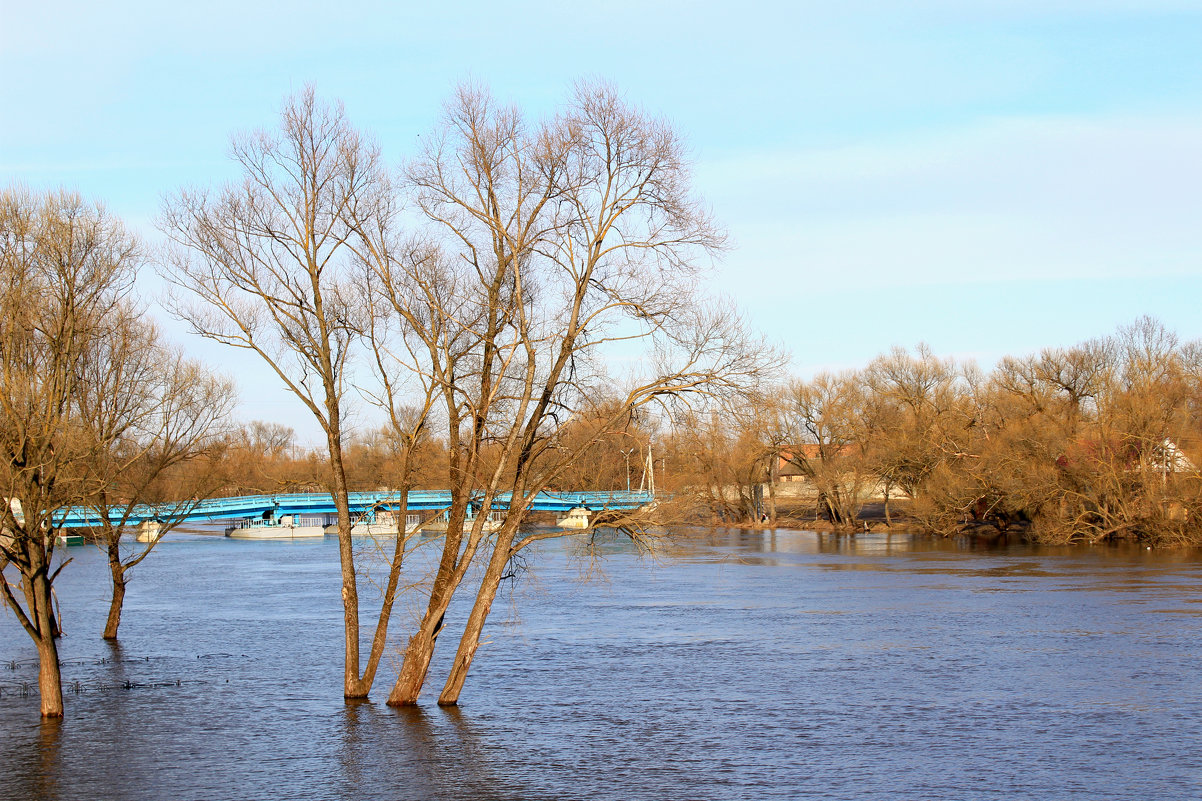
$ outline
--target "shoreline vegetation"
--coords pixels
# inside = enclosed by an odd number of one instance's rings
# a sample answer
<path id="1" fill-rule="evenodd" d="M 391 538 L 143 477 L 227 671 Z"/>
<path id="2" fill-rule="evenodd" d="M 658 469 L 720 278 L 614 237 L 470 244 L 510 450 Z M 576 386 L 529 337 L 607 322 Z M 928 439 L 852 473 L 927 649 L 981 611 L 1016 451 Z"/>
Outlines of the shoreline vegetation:
<path id="1" fill-rule="evenodd" d="M 725 522 L 712 520 L 704 526 L 715 529 L 727 528 L 747 530 L 765 530 L 784 529 L 808 531 L 817 533 L 853 536 L 864 533 L 877 534 L 893 534 L 929 537 L 969 537 L 986 540 L 1011 539 L 1018 541 L 1031 541 L 1029 525 L 1019 524 L 1004 531 L 986 523 L 967 521 L 950 533 L 941 533 L 930 530 L 908 512 L 909 503 L 903 501 L 894 501 L 894 509 L 887 521 L 881 502 L 867 504 L 857 517 L 857 527 L 839 525 L 819 516 L 814 503 L 778 506 L 777 519 Z"/>
<path id="2" fill-rule="evenodd" d="M 570 450 L 574 458 L 559 463 L 547 491 L 649 489 L 653 480 L 665 499 L 654 511 L 626 520 L 597 519 L 596 524 L 647 528 L 667 524 L 758 529 L 785 525 L 826 532 L 893 531 L 939 536 L 1014 537 L 1044 544 L 1132 542 L 1161 548 L 1202 544 L 1202 345 L 1183 343 L 1154 319 L 1142 318 L 1112 336 L 1024 357 L 1006 357 L 987 375 L 974 364 L 938 358 L 921 345 L 915 353 L 896 348 L 860 370 L 761 387 L 742 403 L 716 407 L 707 417 L 686 413 L 666 420 L 618 413 L 618 401 L 604 402 L 563 422 L 557 432 L 559 449 Z M 328 491 L 327 460 L 321 449 L 298 447 L 292 428 L 255 420 L 225 434 L 210 450 L 158 480 L 163 499 L 178 497 L 202 479 L 220 495 Z M 406 462 L 397 460 L 393 433 L 385 428 L 346 438 L 342 460 L 349 491 L 435 487 L 451 468 L 446 441 L 427 435 L 408 445 Z M 507 475 L 493 446 L 481 443 L 478 469 Z M 530 522 L 550 522 L 535 514 Z"/>
<path id="3" fill-rule="evenodd" d="M 710 519 L 726 524 L 771 522 L 797 513 L 839 532 L 899 523 L 896 513 L 905 510 L 904 527 L 944 537 L 968 532 L 1018 535 L 1044 545 L 1130 541 L 1158 547 L 1202 545 L 1202 342 L 1184 342 L 1153 318 L 1142 317 L 1110 336 L 1024 356 L 1002 358 L 988 373 L 974 363 L 941 358 L 922 345 L 912 352 L 897 347 L 860 369 L 796 380 L 766 390 L 755 408 L 732 411 L 726 418 L 695 418 L 691 426 L 673 430 L 667 450 L 675 455 L 678 485 L 708 488 L 694 493 Z"/>

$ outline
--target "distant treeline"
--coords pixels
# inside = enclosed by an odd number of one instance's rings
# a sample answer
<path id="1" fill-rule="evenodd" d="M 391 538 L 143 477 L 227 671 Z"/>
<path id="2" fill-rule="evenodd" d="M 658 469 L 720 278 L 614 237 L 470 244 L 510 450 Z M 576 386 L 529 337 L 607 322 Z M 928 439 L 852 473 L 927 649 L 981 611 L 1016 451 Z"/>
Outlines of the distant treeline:
<path id="1" fill-rule="evenodd" d="M 298 443 L 295 430 L 283 424 L 256 420 L 236 426 L 212 449 L 205 462 L 197 461 L 177 473 L 177 481 L 162 483 L 160 500 L 175 500 L 196 483 L 196 471 L 217 477 L 217 495 L 330 491 L 329 460 L 323 447 L 311 447 Z M 635 490 L 644 479 L 645 453 L 651 436 L 635 423 L 615 428 L 609 423 L 607 407 L 603 403 L 597 413 L 582 415 L 565 423 L 559 434 L 560 448 L 579 448 L 582 455 L 564 470 L 551 489 L 566 490 L 625 490 L 627 461 Z M 343 448 L 348 487 L 353 491 L 377 491 L 395 488 L 405 482 L 417 489 L 445 489 L 450 457 L 445 441 L 429 436 L 416 442 L 407 478 L 402 472 L 398 441 L 386 427 L 351 435 Z M 496 456 L 487 449 L 478 472 L 485 476 L 495 467 Z"/>
<path id="2" fill-rule="evenodd" d="M 888 522 L 945 536 L 986 526 L 1054 544 L 1131 538 L 1157 545 L 1202 543 L 1202 343 L 1185 343 L 1154 319 L 1142 318 L 1111 336 L 1021 357 L 1005 357 L 988 374 L 972 363 L 937 357 L 924 345 L 911 352 L 897 348 L 857 370 L 792 381 L 763 392 L 758 403 L 657 421 L 634 420 L 619 431 L 581 415 L 562 426 L 561 440 L 583 447 L 582 456 L 558 478 L 558 489 L 613 490 L 646 486 L 649 447 L 659 488 L 673 494 L 684 518 L 696 522 L 773 522 L 789 516 L 824 520 L 837 529 L 862 529 L 867 503 L 878 516 L 883 502 Z M 212 457 L 225 494 L 321 490 L 329 484 L 324 453 L 299 447 L 291 428 L 256 420 L 234 431 Z M 345 451 L 348 482 L 354 489 L 372 490 L 396 485 L 394 443 L 385 430 L 352 438 Z M 445 443 L 429 438 L 416 450 L 410 480 L 414 487 L 437 487 L 449 464 Z M 603 407 L 596 421 L 609 419 Z"/>
<path id="3" fill-rule="evenodd" d="M 1044 544 L 1132 539 L 1153 544 L 1194 544 L 1202 541 L 1202 342 L 1183 343 L 1159 322 L 1145 316 L 1111 336 L 1025 356 L 1004 358 L 988 374 L 972 363 L 937 357 L 924 345 L 912 353 L 897 348 L 858 370 L 794 381 L 766 394 L 760 407 L 697 421 L 676 431 L 671 447 L 677 472 L 688 469 L 691 486 L 710 488 L 704 494 L 714 515 L 724 519 L 775 516 L 774 502 L 782 473 L 803 484 L 819 514 L 837 528 L 857 529 L 867 500 L 906 499 L 907 525 L 944 535 L 982 526 L 1021 532 Z"/>

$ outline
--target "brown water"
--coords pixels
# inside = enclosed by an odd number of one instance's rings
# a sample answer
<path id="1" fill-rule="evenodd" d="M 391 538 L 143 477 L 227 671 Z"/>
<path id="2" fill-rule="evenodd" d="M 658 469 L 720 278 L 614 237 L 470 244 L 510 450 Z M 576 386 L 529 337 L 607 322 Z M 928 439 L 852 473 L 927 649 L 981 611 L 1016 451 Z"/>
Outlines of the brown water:
<path id="1" fill-rule="evenodd" d="M 341 643 L 336 544 L 330 540 L 291 544 L 183 534 L 165 542 L 134 574 L 118 649 L 99 640 L 106 604 L 105 567 L 98 551 L 77 548 L 59 583 L 68 718 L 58 725 L 38 721 L 35 653 L 9 611 L 0 621 L 0 799 L 524 799 L 995 798 L 1178 799 L 1202 797 L 1202 558 L 1196 552 L 1012 547 L 976 550 L 965 544 L 872 535 L 843 540 L 799 531 L 701 535 L 657 562 L 613 544 L 603 580 L 581 581 L 581 565 L 562 542 L 545 547 L 508 600 L 499 602 L 459 710 L 436 707 L 437 678 L 419 710 L 394 711 L 382 704 L 394 674 L 380 676 L 375 703 L 346 706 L 340 697 Z"/>

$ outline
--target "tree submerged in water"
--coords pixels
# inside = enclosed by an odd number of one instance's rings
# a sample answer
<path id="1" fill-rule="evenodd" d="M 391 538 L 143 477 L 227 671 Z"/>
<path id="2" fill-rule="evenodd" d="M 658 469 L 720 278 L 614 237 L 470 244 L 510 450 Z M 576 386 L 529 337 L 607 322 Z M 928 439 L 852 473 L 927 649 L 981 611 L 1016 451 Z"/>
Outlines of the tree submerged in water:
<path id="1" fill-rule="evenodd" d="M 338 510 L 345 628 L 345 696 L 365 698 L 371 687 L 399 586 L 409 532 L 399 530 L 365 671 L 359 671 L 359 575 L 352 542 L 343 447 L 352 379 L 371 387 L 363 392 L 385 410 L 401 455 L 410 454 L 437 423 L 445 431 L 451 501 L 434 575 L 404 586 L 424 593 L 424 613 L 409 639 L 390 705 L 416 704 L 453 598 L 474 564 L 482 575 L 439 703 L 456 704 L 498 588 L 514 558 L 537 541 L 563 532 L 521 533 L 532 502 L 595 442 L 624 431 L 650 407 L 736 395 L 779 367 L 779 357 L 748 334 L 735 312 L 698 291 L 700 263 L 722 249 L 723 237 L 691 190 L 683 144 L 667 124 L 627 105 L 608 85 L 581 84 L 560 113 L 537 125 L 475 86 L 461 87 L 422 153 L 393 181 L 380 169 L 378 152 L 347 124 L 341 108 L 323 106 L 310 89 L 285 105 L 280 132 L 236 138 L 234 150 L 245 180 L 216 192 L 183 191 L 166 205 L 162 227 L 179 244 L 166 274 L 198 303 L 179 302 L 176 309 L 203 336 L 256 352 L 310 409 L 327 434 L 330 484 Z M 489 508 L 504 494 L 507 512 L 499 530 L 469 511 Z M 400 207 L 407 201 L 418 214 L 415 231 L 400 231 Z M 626 354 L 629 373 L 615 376 L 607 363 L 614 353 Z"/>
<path id="2" fill-rule="evenodd" d="M 108 555 L 112 579 L 112 598 L 104 635 L 116 637 L 128 571 L 146 557 L 158 539 L 123 553 L 121 537 L 135 503 L 179 496 L 181 486 L 197 492 L 195 483 L 165 485 L 173 469 L 203 453 L 219 432 L 213 429 L 230 412 L 232 389 L 196 364 L 165 348 L 134 304 L 132 290 L 141 257 L 137 240 L 103 209 L 65 191 L 39 196 L 17 188 L 0 193 L 0 434 L 3 531 L 0 535 L 0 593 L 38 648 L 41 715 L 60 718 L 64 713 L 57 643 L 60 632 L 52 585 L 69 560 L 57 558 L 62 514 L 69 509 L 92 509 L 100 520 L 98 540 Z M 160 535 L 183 519 L 178 509 L 166 511 Z M 20 577 L 15 590 L 6 573 L 10 565 Z"/>
<path id="3" fill-rule="evenodd" d="M 411 368 L 441 388 L 451 462 L 450 479 L 454 494 L 447 535 L 424 615 L 409 643 L 390 705 L 416 704 L 449 603 L 473 563 L 484 567 L 439 703 L 457 704 L 495 597 L 514 560 L 538 540 L 566 535 L 564 531 L 523 532 L 532 502 L 595 444 L 626 430 L 646 410 L 690 398 L 699 403 L 740 395 L 779 367 L 778 357 L 748 333 L 733 310 L 704 296 L 698 285 L 703 262 L 724 247 L 724 237 L 692 192 L 683 143 L 667 124 L 629 105 L 607 84 L 580 83 L 560 113 L 537 125 L 476 86 L 462 86 L 446 108 L 443 121 L 406 172 L 406 184 L 429 227 L 425 235 L 440 259 L 383 258 L 374 263 L 370 280 L 403 333 L 420 344 Z M 495 533 L 464 519 L 468 500 L 486 509 L 502 493 L 507 497 L 505 521 Z M 626 375 L 614 375 L 607 360 L 617 348 L 636 354 Z M 646 521 L 599 520 L 641 537 Z"/>

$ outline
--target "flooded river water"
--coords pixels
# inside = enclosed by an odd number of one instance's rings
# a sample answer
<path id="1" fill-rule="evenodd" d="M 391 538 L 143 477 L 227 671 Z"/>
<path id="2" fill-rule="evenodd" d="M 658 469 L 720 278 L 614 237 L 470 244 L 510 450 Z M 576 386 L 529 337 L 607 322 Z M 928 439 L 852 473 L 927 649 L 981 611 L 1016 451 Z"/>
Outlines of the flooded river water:
<path id="1" fill-rule="evenodd" d="M 550 543 L 534 556 L 529 574 L 498 604 L 458 710 L 434 704 L 445 668 L 436 664 L 421 708 L 397 711 L 383 705 L 397 666 L 385 665 L 370 703 L 346 706 L 341 691 L 341 622 L 336 542 L 239 542 L 212 535 L 175 534 L 134 572 L 118 648 L 100 640 L 107 595 L 105 564 L 95 548 L 75 548 L 57 587 L 66 635 L 62 642 L 67 718 L 59 724 L 38 721 L 35 649 L 6 609 L 0 617 L 0 799 L 1017 799 L 1175 799 L 1202 798 L 1202 557 L 1196 552 L 1101 548 L 1043 549 L 1022 545 L 985 549 L 958 543 L 869 534 L 849 539 L 780 531 L 698 533 L 656 561 L 615 544 L 603 565 L 605 576 L 585 579 L 568 543 Z M 401 610 L 393 629 L 399 643 L 407 636 L 408 610 Z"/>

